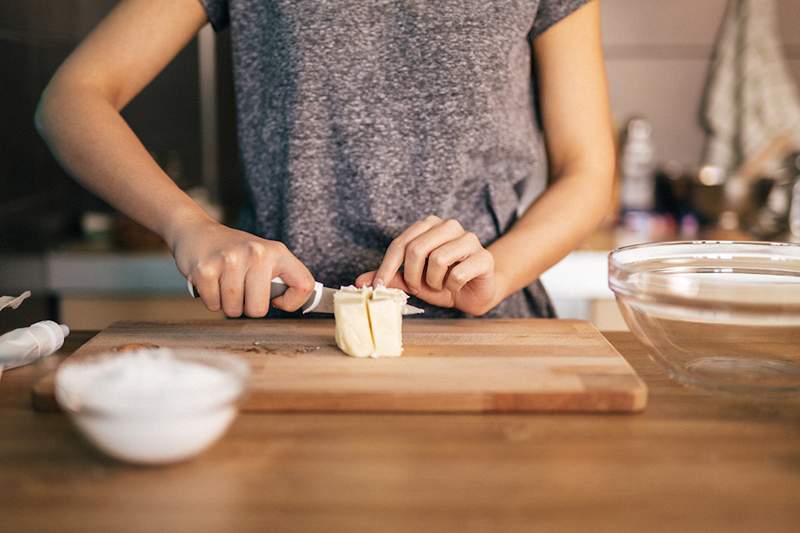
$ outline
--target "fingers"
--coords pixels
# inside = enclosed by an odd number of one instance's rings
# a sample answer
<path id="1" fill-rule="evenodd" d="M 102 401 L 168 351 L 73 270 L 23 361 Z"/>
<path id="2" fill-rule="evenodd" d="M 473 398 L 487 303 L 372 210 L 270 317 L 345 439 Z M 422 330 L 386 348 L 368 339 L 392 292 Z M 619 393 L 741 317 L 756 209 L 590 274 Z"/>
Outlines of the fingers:
<path id="1" fill-rule="evenodd" d="M 190 277 L 204 303 L 209 310 L 216 311 L 222 309 L 227 317 L 239 317 L 243 312 L 250 317 L 263 317 L 268 313 L 270 302 L 270 282 L 276 276 L 281 276 L 289 287 L 285 294 L 271 302 L 277 307 L 287 311 L 295 311 L 307 301 L 314 287 L 314 279 L 306 267 L 281 243 L 252 237 L 242 242 L 232 245 L 201 261 L 191 270 Z"/>
<path id="2" fill-rule="evenodd" d="M 428 286 L 434 289 L 439 290 L 443 289 L 444 280 L 448 273 L 449 269 L 458 263 L 465 260 L 471 255 L 483 249 L 479 239 L 474 233 L 463 233 L 460 237 L 459 237 L 440 246 L 431 252 L 427 259 L 427 268 L 425 271 L 425 281 Z"/>
<path id="3" fill-rule="evenodd" d="M 362 274 L 357 277 L 355 281 L 355 286 L 359 288 L 369 286 L 373 286 L 374 282 L 374 279 L 376 275 L 376 271 L 371 271 Z M 385 282 L 384 285 L 388 285 Z"/>
<path id="4" fill-rule="evenodd" d="M 273 272 L 273 276 L 280 276 L 289 287 L 287 291 L 282 295 L 274 299 L 272 303 L 275 307 L 290 312 L 298 310 L 309 298 L 314 289 L 315 282 L 313 276 L 303 263 L 286 250 L 286 254 L 281 256 Z"/>
<path id="5" fill-rule="evenodd" d="M 394 288 L 402 290 L 408 294 L 409 289 L 405 282 L 401 273 L 397 273 L 388 281 L 383 284 L 386 288 Z M 375 286 L 373 283 L 373 279 L 375 275 L 375 271 L 372 271 L 359 275 L 355 282 L 355 287 L 361 288 L 371 286 Z"/>
<path id="6" fill-rule="evenodd" d="M 216 268 L 205 266 L 199 266 L 194 269 L 190 275 L 189 278 L 207 309 L 215 312 L 221 309 L 219 274 Z"/>
<path id="7" fill-rule="evenodd" d="M 494 259 L 492 253 L 485 249 L 481 249 L 453 267 L 450 271 L 446 278 L 445 285 L 445 289 L 454 294 L 458 293 L 466 284 L 483 277 L 487 277 L 491 276 L 494 270 Z"/>
<path id="8" fill-rule="evenodd" d="M 403 264 L 403 277 L 413 295 L 422 288 L 423 275 L 428 258 L 432 251 L 446 243 L 461 237 L 465 233 L 461 224 L 451 218 L 450 220 L 442 222 L 411 240 L 405 247 L 405 258 Z"/>
<path id="9" fill-rule="evenodd" d="M 222 308 L 226 316 L 231 318 L 241 316 L 243 311 L 244 295 L 244 286 L 246 270 L 246 265 L 241 255 L 232 253 L 223 255 L 222 264 L 222 273 L 219 280 Z"/>
<path id="10" fill-rule="evenodd" d="M 373 285 L 386 284 L 386 280 L 391 280 L 403 264 L 406 253 L 406 245 L 415 238 L 442 222 L 441 218 L 432 215 L 411 225 L 396 238 L 392 242 L 388 248 L 381 264 L 375 274 L 373 281 Z"/>
<path id="11" fill-rule="evenodd" d="M 270 288 L 270 283 L 272 278 L 271 269 L 268 265 L 262 264 L 257 264 L 250 267 L 245 276 L 244 285 L 244 307 L 245 313 L 248 317 L 257 318 L 264 317 L 267 313 L 269 308 Z"/>
<path id="12" fill-rule="evenodd" d="M 392 242 L 378 271 L 361 274 L 356 280 L 356 285 L 360 287 L 371 284 L 376 286 L 383 280 L 389 280 L 386 286 L 401 289 L 432 305 L 442 307 L 454 307 L 477 316 L 484 313 L 497 303 L 497 284 L 493 254 L 484 248 L 477 235 L 467 231 L 455 220 L 442 220 L 435 217 L 429 217 L 411 226 Z"/>

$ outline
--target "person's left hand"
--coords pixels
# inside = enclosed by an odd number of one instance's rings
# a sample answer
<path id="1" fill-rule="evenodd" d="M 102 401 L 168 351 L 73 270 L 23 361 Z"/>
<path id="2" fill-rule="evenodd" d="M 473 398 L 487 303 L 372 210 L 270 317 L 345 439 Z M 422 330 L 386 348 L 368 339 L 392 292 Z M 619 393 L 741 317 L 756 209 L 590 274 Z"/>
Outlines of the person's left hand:
<path id="1" fill-rule="evenodd" d="M 467 231 L 454 219 L 443 220 L 432 215 L 413 224 L 392 241 L 378 270 L 361 274 L 356 281 L 358 287 L 370 285 L 374 286 L 383 285 L 400 289 L 435 306 L 455 308 L 472 315 L 484 314 L 498 303 L 494 258 L 491 252 L 483 247 L 477 235 Z"/>

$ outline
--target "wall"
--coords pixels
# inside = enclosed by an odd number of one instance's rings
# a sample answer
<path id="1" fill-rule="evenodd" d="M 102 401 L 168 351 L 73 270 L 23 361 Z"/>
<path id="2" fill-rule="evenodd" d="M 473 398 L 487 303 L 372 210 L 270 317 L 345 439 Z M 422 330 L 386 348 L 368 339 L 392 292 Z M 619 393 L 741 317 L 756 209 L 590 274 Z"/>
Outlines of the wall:
<path id="1" fill-rule="evenodd" d="M 650 119 L 654 126 L 654 131 L 659 160 L 675 160 L 691 166 L 699 165 L 704 137 L 698 121 L 700 101 L 714 43 L 726 5 L 726 0 L 601 0 L 603 34 L 613 111 L 620 124 L 633 114 L 640 114 Z M 790 70 L 800 85 L 800 0 L 778 0 L 779 27 Z"/>

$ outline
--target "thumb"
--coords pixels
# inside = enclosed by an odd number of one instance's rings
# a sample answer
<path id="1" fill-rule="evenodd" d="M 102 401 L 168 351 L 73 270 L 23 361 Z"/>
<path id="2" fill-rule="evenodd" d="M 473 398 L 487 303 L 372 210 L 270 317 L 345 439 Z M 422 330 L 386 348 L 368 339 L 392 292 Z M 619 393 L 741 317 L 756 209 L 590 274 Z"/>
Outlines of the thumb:
<path id="1" fill-rule="evenodd" d="M 376 271 L 370 271 L 359 275 L 356 279 L 354 283 L 356 287 L 361 288 L 372 285 L 375 277 Z"/>

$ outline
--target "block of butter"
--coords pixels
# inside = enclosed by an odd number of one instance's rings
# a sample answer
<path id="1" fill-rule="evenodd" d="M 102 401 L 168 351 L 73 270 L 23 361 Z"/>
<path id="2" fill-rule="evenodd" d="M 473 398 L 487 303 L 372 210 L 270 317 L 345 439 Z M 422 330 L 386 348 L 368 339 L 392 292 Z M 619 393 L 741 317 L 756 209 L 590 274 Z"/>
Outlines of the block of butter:
<path id="1" fill-rule="evenodd" d="M 402 313 L 408 297 L 402 290 L 380 287 L 376 288 L 366 287 L 360 289 L 353 286 L 343 287 L 334 294 L 335 337 L 337 346 L 348 355 L 356 357 L 389 357 L 402 355 Z"/>

